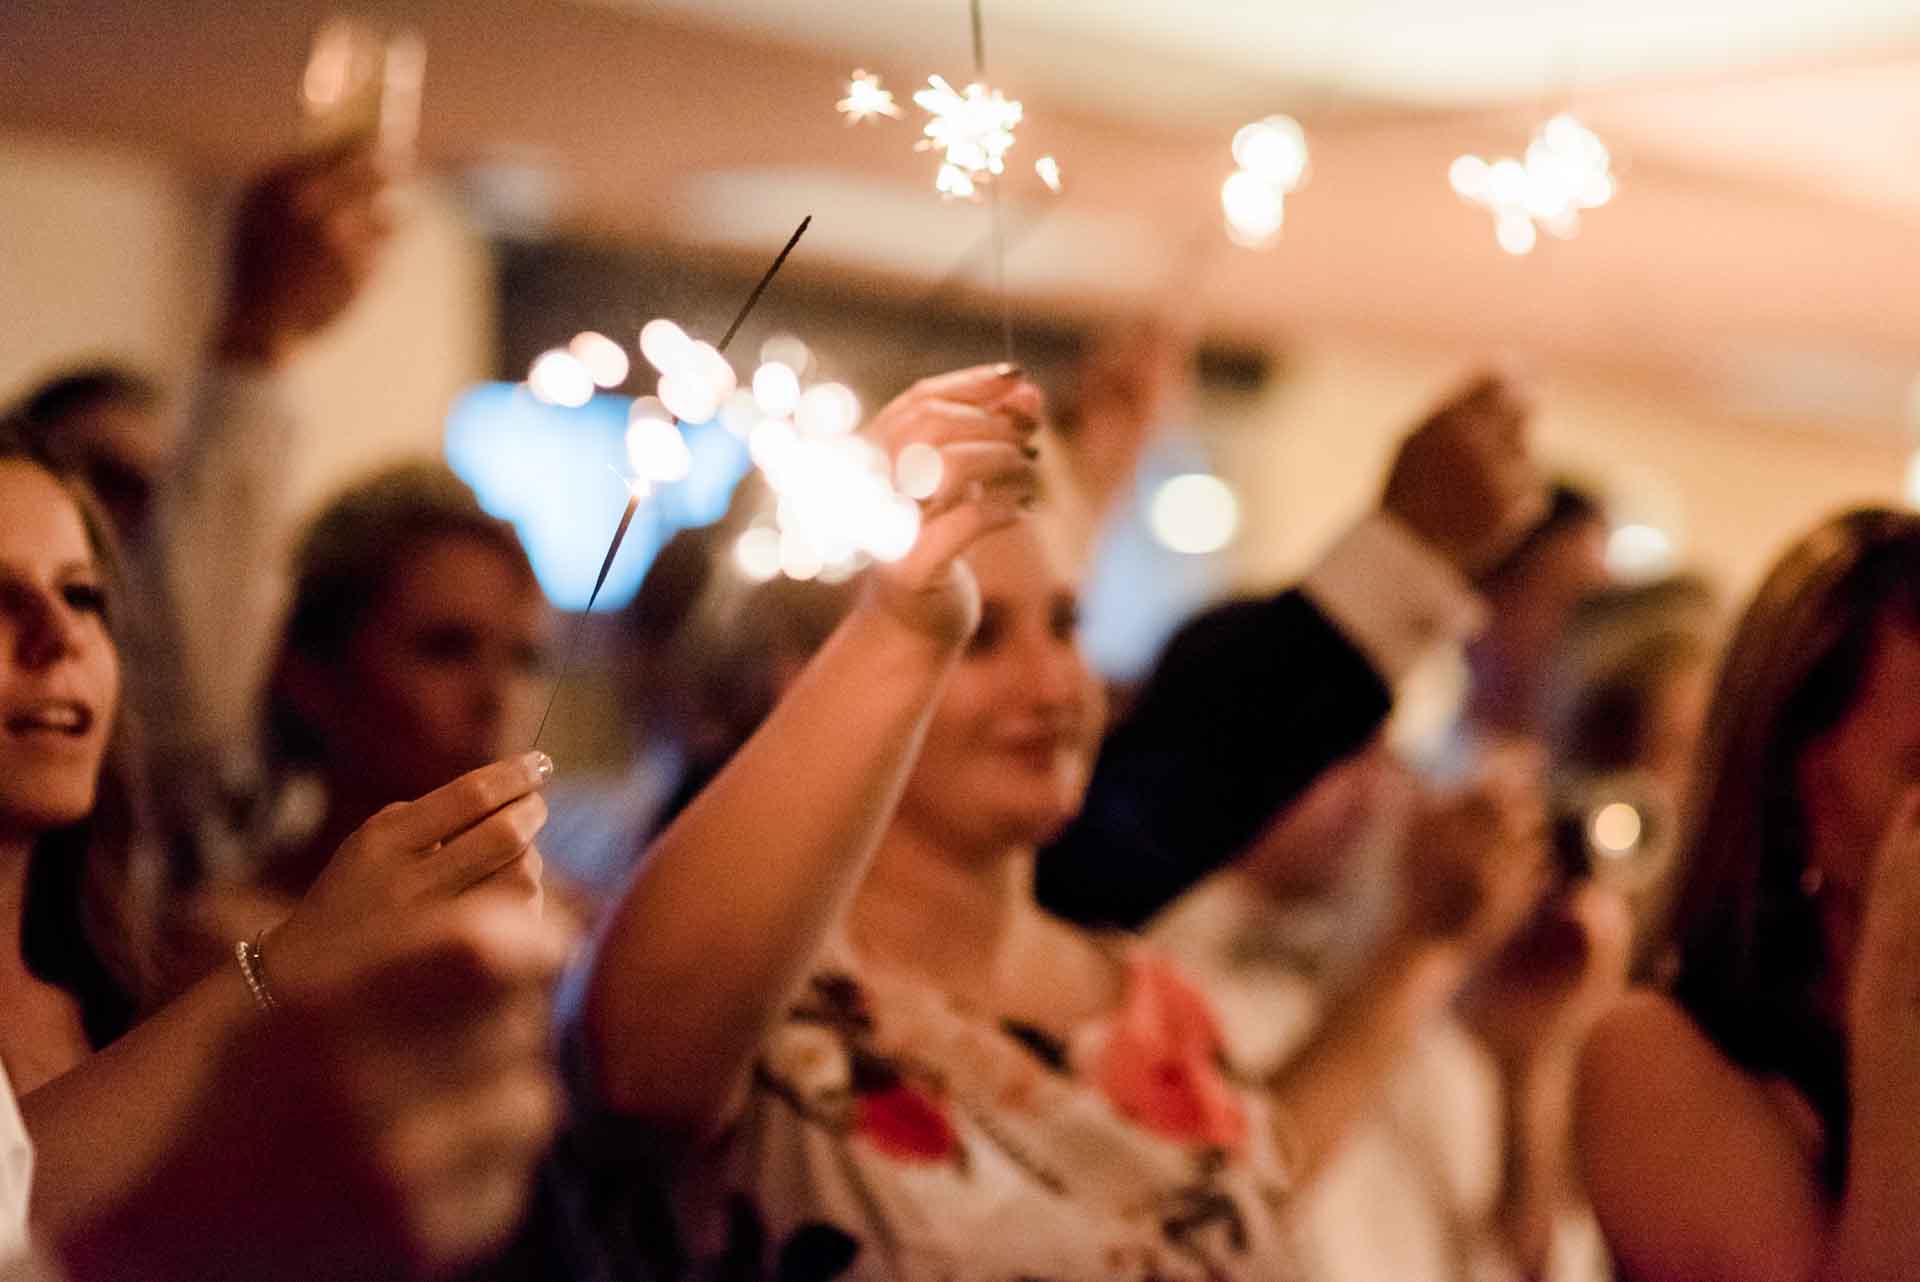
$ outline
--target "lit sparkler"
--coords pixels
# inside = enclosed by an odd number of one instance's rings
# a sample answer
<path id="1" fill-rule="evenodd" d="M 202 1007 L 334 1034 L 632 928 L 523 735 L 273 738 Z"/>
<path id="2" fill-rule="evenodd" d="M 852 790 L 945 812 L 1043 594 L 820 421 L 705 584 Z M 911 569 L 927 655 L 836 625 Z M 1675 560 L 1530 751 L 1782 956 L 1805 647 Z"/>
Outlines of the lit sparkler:
<path id="1" fill-rule="evenodd" d="M 847 83 L 847 95 L 836 104 L 836 108 L 844 115 L 849 126 L 883 116 L 898 119 L 902 114 L 892 92 L 883 88 L 878 77 L 861 69 L 855 69 Z"/>
<path id="2" fill-rule="evenodd" d="M 1616 192 L 1610 154 L 1598 137 L 1575 118 L 1563 113 L 1548 120 L 1534 133 L 1523 159 L 1503 158 L 1491 162 L 1475 155 L 1461 155 L 1450 166 L 1449 183 L 1460 197 L 1492 213 L 1500 246 L 1517 257 L 1531 252 L 1538 240 L 1536 227 L 1564 240 L 1577 233 L 1582 212 L 1607 204 Z"/>
<path id="3" fill-rule="evenodd" d="M 976 194 L 978 186 L 1005 172 L 1005 156 L 1015 142 L 1014 130 L 1023 118 L 1023 105 L 976 80 L 957 91 L 943 77 L 930 76 L 929 87 L 914 94 L 914 102 L 930 115 L 917 149 L 941 152 L 942 162 L 935 187 L 949 197 L 970 198 Z"/>
<path id="4" fill-rule="evenodd" d="M 579 621 L 575 625 L 533 740 L 536 748 L 578 649 L 585 625 L 640 504 L 654 480 L 683 480 L 691 466 L 691 456 L 675 422 L 659 419 L 672 437 L 671 442 L 655 427 L 649 401 L 636 402 L 634 417 L 630 418 L 629 454 L 640 474 L 629 485 L 629 497 Z M 660 371 L 663 394 L 672 372 L 684 375 L 691 385 L 707 380 L 698 390 L 708 393 L 724 382 L 727 389 L 713 397 L 714 407 L 704 418 L 711 418 L 734 391 L 734 375 L 722 354 L 810 225 L 811 215 L 804 218 L 757 284 L 717 345 L 696 342 L 670 321 L 650 323 L 641 334 L 642 354 Z M 660 410 L 677 414 L 664 394 L 660 398 Z M 587 373 L 589 397 L 591 393 L 591 375 Z"/>

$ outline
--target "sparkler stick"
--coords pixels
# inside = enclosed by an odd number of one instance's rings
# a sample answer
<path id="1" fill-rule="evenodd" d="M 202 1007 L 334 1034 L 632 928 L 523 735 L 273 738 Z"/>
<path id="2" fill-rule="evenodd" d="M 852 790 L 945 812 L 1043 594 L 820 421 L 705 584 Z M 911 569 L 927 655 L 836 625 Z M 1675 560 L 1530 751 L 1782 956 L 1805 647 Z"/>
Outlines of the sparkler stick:
<path id="1" fill-rule="evenodd" d="M 588 619 L 607 578 L 642 498 L 642 492 L 631 491 L 586 605 L 574 626 L 547 704 L 536 730 L 533 747 L 537 748 L 578 650 Z M 812 215 L 806 215 L 758 282 L 716 346 L 716 350 L 724 352 L 810 225 Z"/>
<path id="2" fill-rule="evenodd" d="M 1014 363 L 1014 348 L 1010 301 L 1007 290 L 1005 261 L 1006 251 L 1000 184 L 991 184 L 989 196 L 996 288 L 1000 304 L 1003 350 L 1003 361 L 1010 365 Z M 985 84 L 987 77 L 982 10 L 982 0 L 970 0 L 970 17 L 976 81 Z"/>

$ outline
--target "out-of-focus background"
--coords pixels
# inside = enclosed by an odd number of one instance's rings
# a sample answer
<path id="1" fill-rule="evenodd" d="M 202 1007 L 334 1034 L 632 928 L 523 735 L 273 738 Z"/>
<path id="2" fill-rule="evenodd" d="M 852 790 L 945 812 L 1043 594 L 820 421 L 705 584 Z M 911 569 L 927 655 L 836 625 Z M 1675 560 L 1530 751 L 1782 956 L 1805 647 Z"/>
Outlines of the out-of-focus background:
<path id="1" fill-rule="evenodd" d="M 1421 407 L 1468 367 L 1495 358 L 1519 366 L 1539 390 L 1543 453 L 1606 497 L 1627 569 L 1694 568 L 1740 593 L 1793 533 L 1843 501 L 1902 498 L 1920 432 L 1920 292 L 1908 287 L 1920 189 L 1920 14 L 1892 0 L 1506 0 L 1473 5 L 1223 0 L 985 0 L 988 78 L 1027 106 L 1003 192 L 1008 290 L 1019 352 L 1040 370 L 1059 367 L 1102 325 L 1168 316 L 1200 327 L 1198 390 L 1150 452 L 1096 575 L 1093 650 L 1116 673 L 1138 666 L 1175 617 L 1209 595 L 1294 574 L 1373 493 L 1390 446 Z M 999 315 L 985 206 L 938 199 L 908 94 L 931 74 L 969 79 L 973 56 L 965 0 L 468 0 L 354 9 L 419 31 L 428 49 L 420 160 L 399 242 L 370 294 L 297 372 L 297 397 L 316 434 L 294 469 L 313 498 L 389 455 L 444 451 L 450 437 L 524 475 L 568 432 L 490 384 L 523 379 L 532 355 L 592 327 L 631 343 L 641 322 L 668 314 L 711 338 L 803 213 L 814 225 L 741 342 L 801 334 L 819 366 L 874 405 L 913 376 L 1000 356 Z M 325 2 L 13 0 L 0 16 L 0 401 L 79 356 L 125 357 L 184 387 L 206 338 L 233 184 L 301 141 L 297 92 L 313 32 L 337 10 Z M 1493 219 L 1449 187 L 1457 156 L 1520 156 L 1537 125 L 1571 110 L 1611 148 L 1618 193 L 1568 238 L 1517 256 L 1497 244 Z M 1305 126 L 1312 167 L 1270 248 L 1234 246 L 1221 223 L 1234 131 L 1274 112 Z M 1186 553 L 1157 541 L 1150 513 L 1161 481 L 1197 470 L 1226 483 L 1238 516 Z M 906 118 L 849 126 L 834 108 L 856 66 L 878 74 L 901 98 Z M 511 501 L 568 510 L 585 534 L 551 554 L 592 570 L 612 524 L 561 488 Z M 1059 158 L 1064 191 L 1051 194 L 1030 169 L 1042 153 Z"/>

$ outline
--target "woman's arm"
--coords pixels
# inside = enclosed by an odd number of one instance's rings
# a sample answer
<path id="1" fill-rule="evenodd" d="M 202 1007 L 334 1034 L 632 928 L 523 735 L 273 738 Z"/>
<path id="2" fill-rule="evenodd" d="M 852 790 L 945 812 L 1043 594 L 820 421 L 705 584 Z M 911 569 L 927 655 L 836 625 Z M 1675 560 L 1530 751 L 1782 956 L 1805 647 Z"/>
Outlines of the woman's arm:
<path id="1" fill-rule="evenodd" d="M 537 790 L 551 771 L 544 758 L 531 756 L 481 768 L 418 801 L 388 807 L 368 821 L 337 852 L 295 911 L 263 944 L 268 985 L 296 991 L 306 976 L 338 970 L 342 950 L 374 955 L 415 918 L 474 888 L 501 885 L 527 857 L 546 808 Z M 147 1175 L 158 1157 L 179 1140 L 182 1121 L 208 1081 L 217 1052 L 256 1019 L 255 1002 L 232 959 L 113 1045 L 23 1097 L 19 1104 L 37 1155 L 31 1208 L 36 1232 L 52 1242 L 129 1194 Z"/>
<path id="2" fill-rule="evenodd" d="M 873 429 L 893 450 L 919 440 L 941 449 L 946 475 L 911 554 L 898 564 L 873 569 L 862 602 L 792 685 L 766 722 L 657 843 L 602 936 L 586 1003 L 587 1043 L 598 1088 L 608 1106 L 677 1133 L 694 1134 L 712 1125 L 730 1104 L 757 1049 L 855 891 L 905 782 L 944 678 L 975 622 L 978 589 L 956 555 L 981 534 L 1019 519 L 1018 498 L 1030 492 L 1032 463 L 1022 447 L 1039 409 L 1037 392 L 1013 371 L 985 367 L 922 382 L 882 412 Z"/>
<path id="3" fill-rule="evenodd" d="M 1583 1174 L 1603 1229 L 1628 1275 L 1644 1282 L 1903 1282 L 1920 1276 L 1920 790 L 1912 792 L 1894 817 L 1878 854 L 1854 967 L 1848 1014 L 1852 1115 L 1844 1196 L 1834 1203 L 1821 1182 L 1809 1110 L 1783 1087 L 1764 1085 L 1728 1060 L 1670 999 L 1635 993 L 1615 1008 L 1592 1037 L 1581 1065 L 1577 1116 Z M 1793 1113 L 1807 1111 L 1810 1125 L 1795 1126 Z"/>
<path id="4" fill-rule="evenodd" d="M 1626 1277 L 1644 1282 L 1807 1282 L 1819 1276 L 1831 1222 L 1818 1177 L 1817 1154 L 1768 1090 L 1725 1058 L 1670 999 L 1649 991 L 1629 994 L 1597 1027 L 1582 1056 L 1576 1099 L 1576 1144 L 1584 1183 L 1606 1237 Z"/>
<path id="5" fill-rule="evenodd" d="M 1386 1081 L 1405 1061 L 1420 1033 L 1449 1006 L 1474 968 L 1508 939 L 1537 899 L 1541 885 L 1544 815 L 1537 792 L 1538 764 L 1529 754 L 1502 754 L 1491 761 L 1483 782 L 1454 799 L 1425 805 L 1409 833 L 1401 877 L 1405 906 L 1399 927 L 1311 1042 L 1271 1080 L 1281 1149 L 1292 1160 L 1296 1182 L 1311 1180 L 1357 1122 L 1378 1108 Z"/>

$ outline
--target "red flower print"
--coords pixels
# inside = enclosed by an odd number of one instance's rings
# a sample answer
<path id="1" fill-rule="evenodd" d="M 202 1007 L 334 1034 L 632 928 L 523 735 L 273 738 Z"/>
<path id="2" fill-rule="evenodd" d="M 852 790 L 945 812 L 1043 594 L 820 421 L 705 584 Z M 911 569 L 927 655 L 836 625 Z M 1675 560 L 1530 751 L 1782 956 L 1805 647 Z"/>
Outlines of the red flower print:
<path id="1" fill-rule="evenodd" d="M 1247 1119 L 1243 1104 L 1220 1069 L 1222 1038 L 1208 1002 L 1164 958 L 1138 953 L 1131 964 L 1127 996 L 1094 1060 L 1091 1075 L 1117 1112 L 1150 1130 L 1175 1139 L 1236 1150 L 1246 1137 Z"/>
<path id="2" fill-rule="evenodd" d="M 939 1101 L 903 1080 L 881 1090 L 857 1096 L 854 1130 L 882 1153 L 899 1161 L 929 1163 L 947 1161 L 957 1155 L 958 1139 Z"/>

